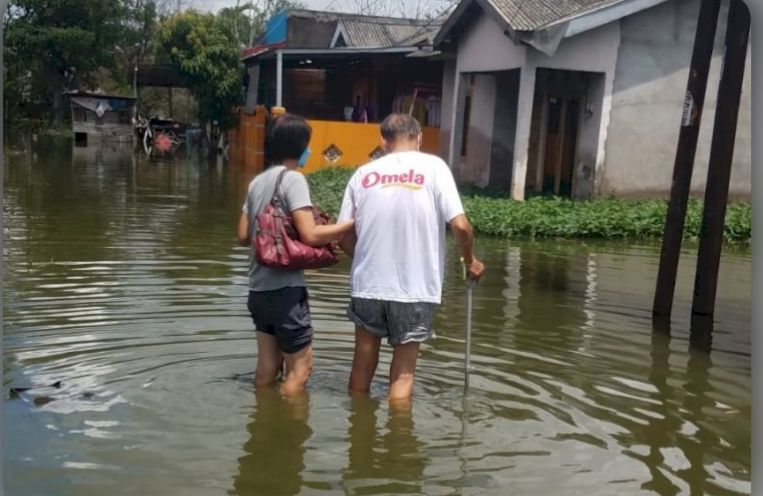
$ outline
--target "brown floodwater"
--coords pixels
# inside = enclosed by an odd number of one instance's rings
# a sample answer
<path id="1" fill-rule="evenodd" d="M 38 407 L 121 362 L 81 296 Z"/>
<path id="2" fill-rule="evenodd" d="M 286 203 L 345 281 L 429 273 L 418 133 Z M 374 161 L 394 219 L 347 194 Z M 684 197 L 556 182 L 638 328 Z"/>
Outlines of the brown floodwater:
<path id="1" fill-rule="evenodd" d="M 478 239 L 478 251 L 490 269 L 474 295 L 472 370 L 468 391 L 463 387 L 465 295 L 454 250 L 450 250 L 444 302 L 436 316 L 437 339 L 422 347 L 412 412 L 391 412 L 385 400 L 390 349 L 385 347 L 371 396 L 351 398 L 346 394 L 354 332 L 344 315 L 348 297 L 348 262 L 308 275 L 315 328 L 315 371 L 306 397 L 287 402 L 269 390 L 255 393 L 252 382 L 256 353 L 255 336 L 245 306 L 248 249 L 235 246 L 234 229 L 250 171 L 234 164 L 192 161 L 152 162 L 120 149 L 72 148 L 70 141 L 43 140 L 31 150 L 6 150 L 5 186 L 4 466 L 6 492 L 13 495 L 340 495 L 344 494 L 511 495 L 749 494 L 751 490 L 751 253 L 748 247 L 728 247 L 723 255 L 712 353 L 690 351 L 688 320 L 696 247 L 684 247 L 671 335 L 652 333 L 650 308 L 660 248 L 652 242 L 535 241 Z M 10 387 L 39 387 L 11 398 Z"/>

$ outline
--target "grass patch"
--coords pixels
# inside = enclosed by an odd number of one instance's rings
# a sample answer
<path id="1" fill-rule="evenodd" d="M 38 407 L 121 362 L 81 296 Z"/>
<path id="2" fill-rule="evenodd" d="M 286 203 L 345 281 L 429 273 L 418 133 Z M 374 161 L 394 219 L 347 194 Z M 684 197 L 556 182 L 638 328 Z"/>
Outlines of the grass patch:
<path id="1" fill-rule="evenodd" d="M 636 200 L 600 199 L 589 201 L 576 201 L 554 198 L 531 198 L 524 202 L 517 202 L 498 196 L 493 192 L 481 192 L 473 188 L 462 188 L 462 197 L 467 214 L 476 232 L 486 235 L 502 237 L 550 238 L 650 239 L 660 238 L 663 233 L 667 204 L 665 200 Z M 307 175 L 315 202 L 335 217 L 338 213 L 346 185 L 355 169 L 329 168 Z M 746 203 L 733 203 L 728 206 L 725 222 L 724 236 L 727 241 L 749 243 L 751 238 L 751 206 Z M 693 198 L 689 203 L 684 234 L 687 239 L 696 239 L 699 235 L 702 216 L 702 202 Z"/>

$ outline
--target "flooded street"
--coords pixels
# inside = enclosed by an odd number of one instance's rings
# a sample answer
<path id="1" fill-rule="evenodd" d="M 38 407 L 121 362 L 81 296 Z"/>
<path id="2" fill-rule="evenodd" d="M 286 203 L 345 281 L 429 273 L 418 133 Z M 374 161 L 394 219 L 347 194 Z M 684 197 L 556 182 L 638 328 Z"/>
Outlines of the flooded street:
<path id="1" fill-rule="evenodd" d="M 269 391 L 254 393 L 255 335 L 246 308 L 248 249 L 235 246 L 236 221 L 251 172 L 236 165 L 145 161 L 128 151 L 73 148 L 67 141 L 42 143 L 33 153 L 6 153 L 4 216 L 5 224 L 4 451 L 5 489 L 11 495 L 248 495 L 341 494 L 514 495 L 749 494 L 751 474 L 751 381 L 750 376 L 751 252 L 749 247 L 727 247 L 722 260 L 712 354 L 690 352 L 688 328 L 696 246 L 684 246 L 671 336 L 651 333 L 651 306 L 659 254 L 659 244 L 478 239 L 477 252 L 489 270 L 474 294 L 473 371 L 466 395 L 463 388 L 465 292 L 455 249 L 450 247 L 444 302 L 436 316 L 437 339 L 422 348 L 412 414 L 390 412 L 385 398 L 390 349 L 385 346 L 370 398 L 350 398 L 346 392 L 352 353 L 353 327 L 346 319 L 349 262 L 308 276 L 315 331 L 315 365 L 307 399 L 287 402 Z M 8 399 L 10 387 L 48 386 L 61 384 Z"/>

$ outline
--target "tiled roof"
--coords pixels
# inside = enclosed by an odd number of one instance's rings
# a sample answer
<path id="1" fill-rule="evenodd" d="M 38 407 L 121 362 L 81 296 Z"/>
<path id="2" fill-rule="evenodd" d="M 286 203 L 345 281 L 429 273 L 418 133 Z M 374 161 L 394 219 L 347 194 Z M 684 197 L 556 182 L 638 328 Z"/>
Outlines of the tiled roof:
<path id="1" fill-rule="evenodd" d="M 401 19 L 396 22 L 379 22 L 373 19 L 368 20 L 364 19 L 350 18 L 339 21 L 346 37 L 345 41 L 348 47 L 359 48 L 369 48 L 403 46 L 412 46 L 422 42 L 427 42 L 431 44 L 432 39 L 440 28 L 440 22 L 420 22 Z"/>
<path id="2" fill-rule="evenodd" d="M 495 9 L 515 31 L 532 31 L 564 19 L 587 13 L 611 5 L 623 2 L 625 0 L 484 0 L 492 5 Z"/>

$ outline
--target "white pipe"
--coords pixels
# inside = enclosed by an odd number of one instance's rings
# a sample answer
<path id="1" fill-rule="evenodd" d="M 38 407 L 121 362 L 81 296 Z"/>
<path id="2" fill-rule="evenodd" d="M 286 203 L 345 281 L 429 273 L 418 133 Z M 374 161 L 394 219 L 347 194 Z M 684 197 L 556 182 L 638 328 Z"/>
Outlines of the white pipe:
<path id="1" fill-rule="evenodd" d="M 277 50 L 277 55 L 276 80 L 276 107 L 283 107 L 282 97 L 283 87 L 283 54 L 281 50 Z"/>

